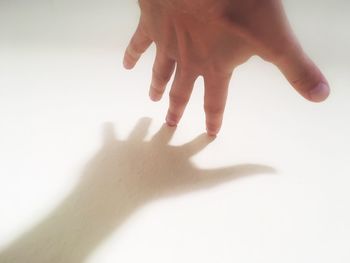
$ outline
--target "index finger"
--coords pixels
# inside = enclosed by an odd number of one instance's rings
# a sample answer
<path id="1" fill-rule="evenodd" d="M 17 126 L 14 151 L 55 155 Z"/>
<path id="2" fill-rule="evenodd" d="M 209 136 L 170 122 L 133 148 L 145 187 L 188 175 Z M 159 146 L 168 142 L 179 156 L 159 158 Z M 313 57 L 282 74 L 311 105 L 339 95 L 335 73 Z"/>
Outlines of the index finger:
<path id="1" fill-rule="evenodd" d="M 148 48 L 152 43 L 153 42 L 146 34 L 142 28 L 141 23 L 140 21 L 134 34 L 131 39 L 129 44 L 126 49 L 124 56 L 123 64 L 126 69 L 131 69 L 134 67 L 141 56 Z"/>

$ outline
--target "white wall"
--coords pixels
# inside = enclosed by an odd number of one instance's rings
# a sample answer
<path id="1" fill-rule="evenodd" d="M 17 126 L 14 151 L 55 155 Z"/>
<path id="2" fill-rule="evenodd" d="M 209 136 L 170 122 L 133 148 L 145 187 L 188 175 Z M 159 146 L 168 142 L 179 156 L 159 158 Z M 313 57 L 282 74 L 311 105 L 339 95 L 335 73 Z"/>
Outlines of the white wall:
<path id="1" fill-rule="evenodd" d="M 349 263 L 350 226 L 349 155 L 350 142 L 349 65 L 350 30 L 349 1 L 334 0 L 314 1 L 285 1 L 289 17 L 302 43 L 327 76 L 333 89 L 329 101 L 319 105 L 309 103 L 297 95 L 274 67 L 254 58 L 237 71 L 231 85 L 224 126 L 218 138 L 211 142 L 203 135 L 183 148 L 179 147 L 205 132 L 202 108 L 202 84 L 199 80 L 185 116 L 168 145 L 171 129 L 161 129 L 167 108 L 167 99 L 157 104 L 150 102 L 147 95 L 154 52 L 152 47 L 134 71 L 126 72 L 121 66 L 123 50 L 137 23 L 138 10 L 136 1 L 56 1 L 36 1 L 0 0 L 0 263 L 31 262 L 223 262 L 287 262 Z M 149 119 L 143 119 L 130 139 L 129 134 L 142 117 L 153 119 L 144 142 L 143 138 Z M 117 139 L 105 135 L 106 124 L 114 128 Z M 151 139 L 160 129 L 162 133 Z"/>

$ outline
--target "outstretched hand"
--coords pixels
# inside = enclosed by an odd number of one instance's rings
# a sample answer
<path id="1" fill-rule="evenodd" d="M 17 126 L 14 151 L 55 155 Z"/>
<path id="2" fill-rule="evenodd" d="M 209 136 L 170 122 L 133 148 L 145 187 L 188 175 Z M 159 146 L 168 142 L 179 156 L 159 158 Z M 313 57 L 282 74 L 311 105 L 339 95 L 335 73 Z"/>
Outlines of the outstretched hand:
<path id="1" fill-rule="evenodd" d="M 176 66 L 175 77 L 169 94 L 170 98 L 166 122 L 171 126 L 177 125 L 182 116 L 191 94 L 194 83 L 199 76 L 203 76 L 205 87 L 204 108 L 206 116 L 207 131 L 209 135 L 215 135 L 219 132 L 222 122 L 227 96 L 229 83 L 234 69 L 254 55 L 258 55 L 265 60 L 275 64 L 282 72 L 293 87 L 305 98 L 314 102 L 320 102 L 326 99 L 330 92 L 328 82 L 319 69 L 304 52 L 292 31 L 285 16 L 281 0 L 139 0 L 141 15 L 138 27 L 125 52 L 124 61 L 125 68 L 130 69 L 134 67 L 140 57 L 154 41 L 157 49 L 153 68 L 152 81 L 149 94 L 153 101 L 160 100 Z"/>

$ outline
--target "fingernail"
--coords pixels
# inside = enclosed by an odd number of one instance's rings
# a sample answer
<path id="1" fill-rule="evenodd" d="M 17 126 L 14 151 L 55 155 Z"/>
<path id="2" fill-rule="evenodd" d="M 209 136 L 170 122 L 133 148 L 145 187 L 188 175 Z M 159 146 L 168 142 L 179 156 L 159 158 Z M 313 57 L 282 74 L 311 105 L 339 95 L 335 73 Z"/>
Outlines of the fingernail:
<path id="1" fill-rule="evenodd" d="M 329 96 L 330 92 L 329 86 L 325 83 L 324 82 L 320 82 L 318 85 L 311 90 L 309 92 L 310 99 L 315 102 L 321 102 L 323 101 Z"/>
<path id="2" fill-rule="evenodd" d="M 168 115 L 167 115 L 166 120 L 166 122 L 169 126 L 173 127 L 177 125 L 177 123 Z"/>
<path id="3" fill-rule="evenodd" d="M 217 135 L 218 134 L 214 133 L 208 131 L 207 133 L 209 137 L 214 138 L 218 137 L 217 136 Z"/>
<path id="4" fill-rule="evenodd" d="M 207 127 L 207 132 L 208 136 L 212 137 L 216 137 L 218 133 L 218 129 L 208 129 Z"/>
<path id="5" fill-rule="evenodd" d="M 133 66 L 131 62 L 126 58 L 124 58 L 123 62 L 124 68 L 130 70 L 128 69 L 132 69 Z"/>
<path id="6" fill-rule="evenodd" d="M 158 93 L 151 90 L 153 90 L 153 87 L 151 86 L 149 94 L 149 96 L 151 100 L 156 102 L 157 101 L 161 100 L 162 96 Z"/>

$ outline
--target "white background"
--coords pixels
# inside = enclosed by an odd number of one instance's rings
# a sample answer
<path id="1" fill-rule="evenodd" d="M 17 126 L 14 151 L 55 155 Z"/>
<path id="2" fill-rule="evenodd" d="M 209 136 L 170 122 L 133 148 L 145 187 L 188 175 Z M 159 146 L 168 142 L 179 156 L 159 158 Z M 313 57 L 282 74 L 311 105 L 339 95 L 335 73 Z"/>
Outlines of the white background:
<path id="1" fill-rule="evenodd" d="M 168 146 L 166 138 L 173 130 L 162 127 L 167 107 L 167 96 L 161 103 L 151 103 L 147 97 L 154 52 L 154 46 L 147 52 L 133 72 L 122 70 L 121 62 L 124 49 L 137 24 L 139 12 L 136 1 L 118 0 L 88 1 L 70 0 L 42 1 L 0 0 L 0 263 L 83 262 L 241 262 L 286 262 L 331 262 L 350 263 L 350 153 L 349 53 L 350 41 L 350 3 L 344 0 L 304 1 L 284 1 L 294 29 L 306 50 L 325 73 L 332 87 L 332 95 L 324 104 L 312 104 L 300 97 L 289 85 L 275 67 L 255 57 L 237 70 L 231 84 L 224 126 L 218 138 L 211 142 L 202 134 L 205 130 L 202 106 L 203 86 L 199 79 L 185 115 Z M 151 140 L 160 129 L 160 134 Z"/>

